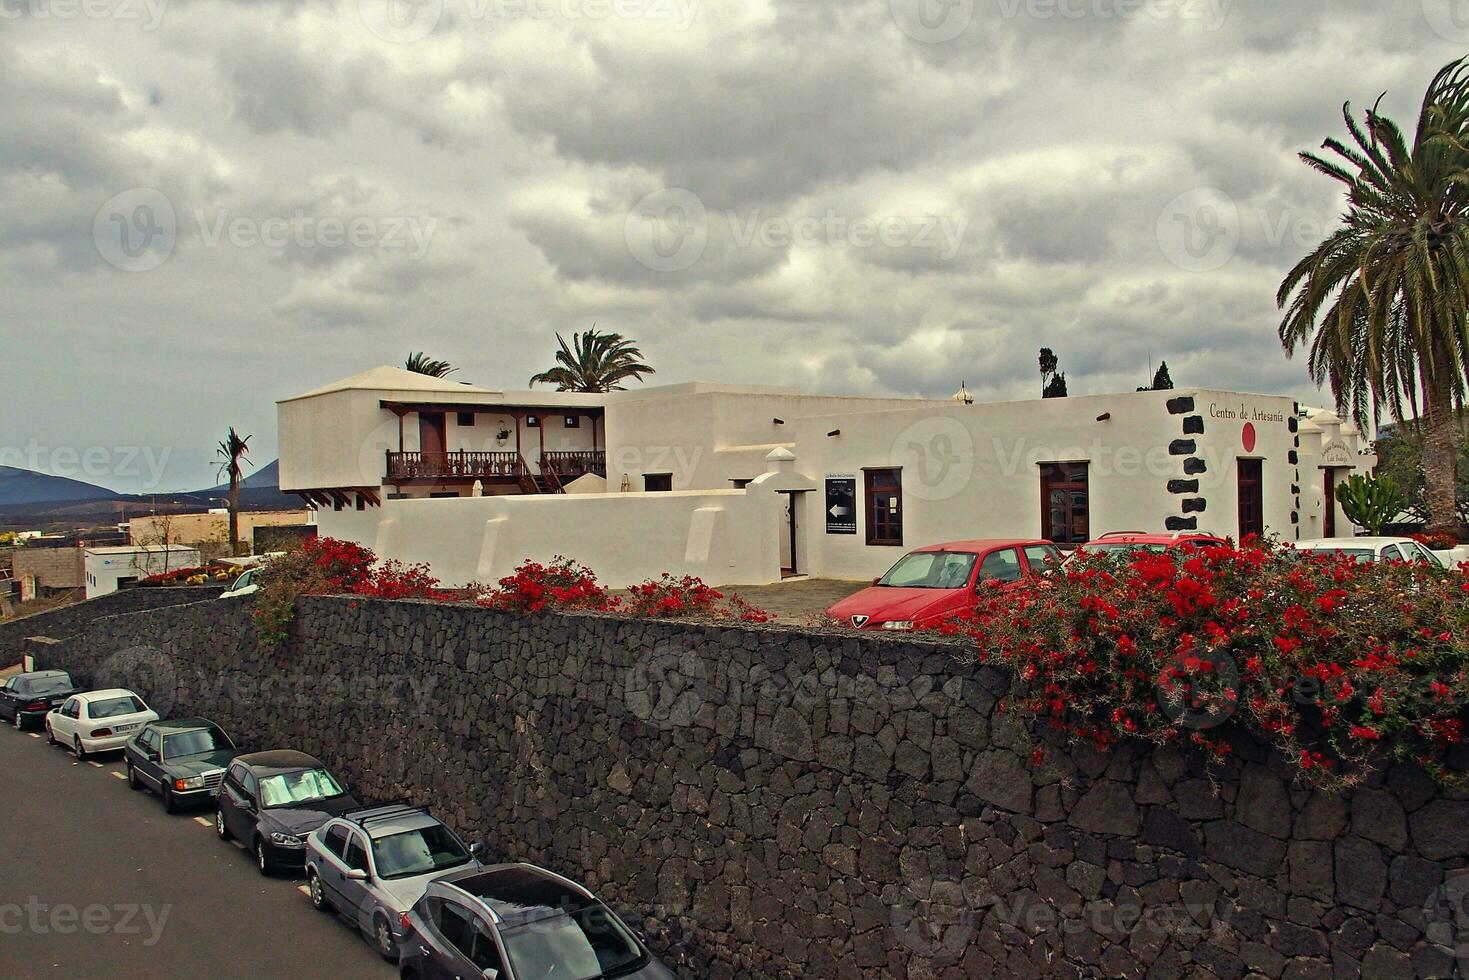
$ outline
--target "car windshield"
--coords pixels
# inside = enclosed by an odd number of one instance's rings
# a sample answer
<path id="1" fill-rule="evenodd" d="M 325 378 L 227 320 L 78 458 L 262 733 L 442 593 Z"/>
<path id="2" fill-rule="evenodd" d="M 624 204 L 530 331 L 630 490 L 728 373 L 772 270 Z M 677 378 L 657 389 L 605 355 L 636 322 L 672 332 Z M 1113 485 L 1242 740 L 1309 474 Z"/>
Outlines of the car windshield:
<path id="1" fill-rule="evenodd" d="M 1083 546 L 1083 550 L 1089 553 L 1100 554 L 1130 553 L 1137 552 L 1162 553 L 1168 550 L 1166 545 L 1155 543 L 1121 542 L 1092 542 Z"/>
<path id="2" fill-rule="evenodd" d="M 470 856 L 458 839 L 443 825 L 434 825 L 378 838 L 373 841 L 374 859 L 379 876 L 385 879 L 405 878 L 466 864 Z"/>
<path id="3" fill-rule="evenodd" d="M 261 803 L 266 808 L 297 805 L 322 800 L 343 794 L 344 790 L 327 770 L 320 768 L 280 774 L 262 778 L 259 783 Z"/>
<path id="4" fill-rule="evenodd" d="M 1305 549 L 1312 552 L 1322 554 L 1334 554 L 1346 556 L 1359 563 L 1370 563 L 1375 561 L 1377 557 L 1373 550 L 1360 548 L 1337 548 L 1323 547 L 1321 548 Z"/>
<path id="5" fill-rule="evenodd" d="M 144 712 L 148 710 L 147 706 L 137 697 L 129 695 L 100 700 L 92 702 L 88 711 L 89 717 L 93 719 L 111 718 Z"/>
<path id="6" fill-rule="evenodd" d="M 502 937 L 515 975 L 526 977 L 562 977 L 568 980 L 588 980 L 629 972 L 641 964 L 644 957 L 640 946 L 615 917 L 599 903 L 593 902 L 576 908 L 551 910 L 549 915 L 521 925 L 502 929 Z"/>
<path id="7" fill-rule="evenodd" d="M 18 689 L 22 693 L 34 695 L 43 695 L 60 691 L 72 690 L 74 686 L 69 676 L 65 674 L 46 676 L 26 679 L 20 682 Z"/>
<path id="8" fill-rule="evenodd" d="M 217 728 L 209 728 L 169 735 L 163 738 L 163 758 L 170 759 L 210 753 L 221 750 L 229 750 L 235 748 L 223 731 Z"/>
<path id="9" fill-rule="evenodd" d="M 876 584 L 883 587 L 893 587 L 939 589 L 958 589 L 966 586 L 978 557 L 974 552 L 913 552 L 900 559 Z"/>

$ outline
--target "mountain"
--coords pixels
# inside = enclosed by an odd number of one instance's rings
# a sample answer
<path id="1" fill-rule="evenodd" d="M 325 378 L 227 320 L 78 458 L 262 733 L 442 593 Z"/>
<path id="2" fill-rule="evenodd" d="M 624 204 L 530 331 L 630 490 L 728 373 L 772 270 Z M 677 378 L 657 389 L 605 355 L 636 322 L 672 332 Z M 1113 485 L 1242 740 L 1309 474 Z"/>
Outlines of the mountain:
<path id="1" fill-rule="evenodd" d="M 122 495 L 108 489 L 81 481 L 8 466 L 0 466 L 0 507 L 43 504 L 56 504 L 87 501 L 112 500 L 120 499 Z"/>
<path id="2" fill-rule="evenodd" d="M 264 466 L 246 475 L 240 484 L 242 489 L 257 490 L 266 489 L 279 490 L 279 460 L 274 460 Z M 210 488 L 193 492 L 197 494 L 214 495 L 227 494 L 229 490 L 228 482 Z"/>
<path id="3" fill-rule="evenodd" d="M 240 486 L 240 504 L 242 509 L 298 509 L 303 506 L 302 500 L 294 494 L 283 494 L 279 488 L 279 460 L 274 460 L 264 466 L 246 475 Z M 228 482 L 211 488 L 193 492 L 190 496 L 222 498 L 227 497 L 229 490 Z"/>

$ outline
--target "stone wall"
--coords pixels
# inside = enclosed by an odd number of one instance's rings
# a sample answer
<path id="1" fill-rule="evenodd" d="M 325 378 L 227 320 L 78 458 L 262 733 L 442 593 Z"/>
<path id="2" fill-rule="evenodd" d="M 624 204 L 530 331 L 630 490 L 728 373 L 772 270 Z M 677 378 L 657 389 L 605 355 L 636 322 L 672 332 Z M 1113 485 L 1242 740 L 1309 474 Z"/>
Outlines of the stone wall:
<path id="1" fill-rule="evenodd" d="M 292 644 L 277 653 L 257 649 L 244 603 L 205 602 L 104 619 L 37 653 L 97 683 L 131 682 L 172 714 L 206 713 L 239 735 L 249 749 L 293 745 L 329 761 L 364 797 L 414 796 L 501 857 L 535 861 L 582 880 L 645 927 L 653 947 L 695 978 L 1086 976 L 1147 977 L 1393 977 L 1454 975 L 1464 934 L 1469 802 L 1443 794 L 1418 770 L 1405 766 L 1346 796 L 1293 786 L 1276 758 L 1241 740 L 1235 761 L 1212 769 L 1176 749 L 1056 749 L 1032 766 L 1033 740 L 994 709 L 1005 684 L 998 674 L 957 667 L 945 645 L 777 629 L 701 627 L 593 616 L 511 617 L 469 607 L 311 597 L 301 602 Z"/>
<path id="2" fill-rule="evenodd" d="M 214 586 L 138 587 L 122 590 L 92 599 L 0 622 L 0 667 L 11 666 L 19 661 L 25 637 L 36 635 L 46 635 L 58 638 L 69 636 L 96 623 L 100 618 L 179 604 L 196 602 L 204 598 L 217 596 L 225 587 L 221 585 Z"/>

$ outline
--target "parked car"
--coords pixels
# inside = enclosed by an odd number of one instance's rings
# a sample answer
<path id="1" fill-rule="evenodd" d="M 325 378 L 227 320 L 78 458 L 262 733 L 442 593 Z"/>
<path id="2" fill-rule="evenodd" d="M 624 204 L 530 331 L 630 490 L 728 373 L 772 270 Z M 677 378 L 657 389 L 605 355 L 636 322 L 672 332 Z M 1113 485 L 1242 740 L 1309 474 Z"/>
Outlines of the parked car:
<path id="1" fill-rule="evenodd" d="M 58 670 L 47 670 L 17 674 L 6 680 L 0 687 L 0 716 L 10 721 L 17 730 L 23 730 L 28 725 L 41 722 L 51 710 L 64 704 L 68 698 L 85 690 L 74 683 L 68 673 Z"/>
<path id="2" fill-rule="evenodd" d="M 1127 553 L 1142 551 L 1160 553 L 1187 546 L 1200 548 L 1228 546 L 1226 538 L 1207 532 L 1182 532 L 1156 533 L 1137 531 L 1115 531 L 1107 533 L 1080 546 L 1079 550 L 1090 554 Z"/>
<path id="3" fill-rule="evenodd" d="M 466 847 L 456 834 L 424 809 L 403 803 L 388 803 L 351 810 L 327 822 L 307 836 L 305 864 L 311 904 L 320 911 L 335 911 L 366 934 L 382 957 L 398 963 L 403 915 L 421 898 L 428 882 L 450 870 L 478 866 L 483 844 Z"/>
<path id="4" fill-rule="evenodd" d="M 979 589 L 992 582 L 1004 588 L 1045 571 L 1049 563 L 1059 561 L 1062 553 L 1052 542 L 1033 539 L 978 539 L 937 544 L 909 552 L 869 587 L 829 607 L 828 615 L 861 630 L 906 631 L 934 626 L 974 607 Z"/>
<path id="5" fill-rule="evenodd" d="M 74 751 L 78 760 L 83 760 L 91 753 L 123 749 L 127 741 L 144 725 L 158 720 L 159 716 L 134 692 L 124 689 L 110 689 L 74 695 L 46 715 L 45 724 L 48 743 L 66 745 Z"/>
<path id="6" fill-rule="evenodd" d="M 238 839 L 252 850 L 260 874 L 269 876 L 279 867 L 304 867 L 307 836 L 332 817 L 358 807 L 357 801 L 322 763 L 301 751 L 275 750 L 238 756 L 231 762 L 218 792 L 215 828 L 221 840 Z"/>
<path id="7" fill-rule="evenodd" d="M 1405 537 L 1354 537 L 1341 538 L 1306 539 L 1287 544 L 1299 551 L 1314 552 L 1332 552 L 1348 556 L 1359 562 L 1396 561 L 1421 562 L 1437 567 L 1447 567 L 1434 553 L 1413 539 Z"/>
<path id="8" fill-rule="evenodd" d="M 619 977 L 629 980 L 673 980 L 675 974 L 650 954 L 640 937 L 584 887 L 546 870 L 525 863 L 453 871 L 428 883 L 423 897 L 405 914 L 400 975 L 407 980 L 435 980 L 453 977 L 481 977 L 502 980 L 529 980 Z"/>
<path id="9" fill-rule="evenodd" d="M 243 572 L 218 598 L 227 599 L 252 595 L 259 591 L 259 585 L 257 581 L 259 570 L 253 568 Z"/>
<path id="10" fill-rule="evenodd" d="M 211 799 L 223 780 L 226 766 L 239 754 L 235 744 L 220 727 L 204 718 L 184 718 L 150 723 L 123 745 L 128 785 L 135 790 L 150 789 L 160 795 L 167 812 L 173 813 L 188 805 L 201 803 Z"/>

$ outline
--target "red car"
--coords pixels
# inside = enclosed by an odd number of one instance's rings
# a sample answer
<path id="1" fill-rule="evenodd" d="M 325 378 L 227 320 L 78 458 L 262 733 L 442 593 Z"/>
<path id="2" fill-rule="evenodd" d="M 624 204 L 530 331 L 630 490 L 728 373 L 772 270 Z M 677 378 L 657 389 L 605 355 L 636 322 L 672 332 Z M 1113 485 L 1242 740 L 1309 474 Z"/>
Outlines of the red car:
<path id="1" fill-rule="evenodd" d="M 1208 532 L 1183 532 L 1153 533 L 1137 531 L 1114 531 L 1081 545 L 1080 550 L 1090 553 L 1109 553 L 1146 551 L 1159 553 L 1187 545 L 1198 547 L 1211 547 L 1228 546 L 1228 540 Z"/>
<path id="2" fill-rule="evenodd" d="M 977 539 L 936 544 L 910 552 L 870 586 L 827 609 L 828 614 L 845 624 L 864 630 L 906 631 L 936 626 L 956 614 L 974 609 L 976 592 L 987 583 L 999 583 L 1003 588 L 1045 571 L 1048 562 L 1061 560 L 1061 551 L 1050 541 L 1034 539 Z"/>

